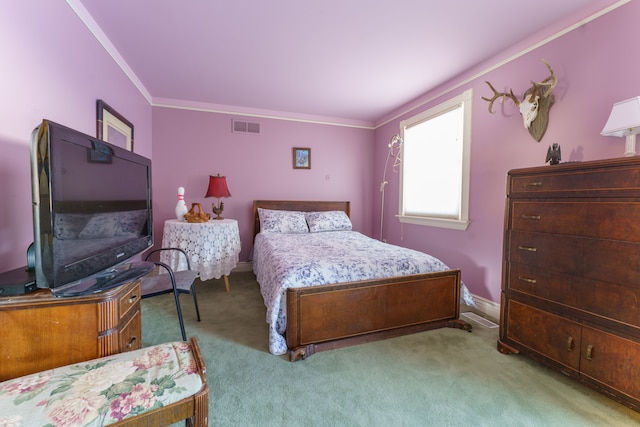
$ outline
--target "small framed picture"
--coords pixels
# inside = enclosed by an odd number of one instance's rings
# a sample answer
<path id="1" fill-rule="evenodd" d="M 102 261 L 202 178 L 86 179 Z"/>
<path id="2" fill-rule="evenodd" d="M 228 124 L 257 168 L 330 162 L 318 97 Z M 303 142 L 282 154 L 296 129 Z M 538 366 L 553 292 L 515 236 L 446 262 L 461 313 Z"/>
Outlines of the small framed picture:
<path id="1" fill-rule="evenodd" d="M 102 140 L 133 152 L 134 134 L 134 128 L 133 124 L 103 101 L 99 99 L 97 102 L 97 137 Z"/>
<path id="2" fill-rule="evenodd" d="M 293 169 L 311 169 L 311 149 L 307 148 L 293 147 Z"/>

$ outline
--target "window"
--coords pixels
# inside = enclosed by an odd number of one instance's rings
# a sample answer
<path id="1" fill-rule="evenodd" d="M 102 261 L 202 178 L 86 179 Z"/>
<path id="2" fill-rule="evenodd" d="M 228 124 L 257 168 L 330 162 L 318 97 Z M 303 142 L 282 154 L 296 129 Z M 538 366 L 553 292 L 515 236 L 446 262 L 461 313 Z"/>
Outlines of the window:
<path id="1" fill-rule="evenodd" d="M 400 123 L 403 141 L 400 181 L 400 211 L 399 218 L 401 222 L 461 230 L 465 230 L 468 225 L 471 107 L 472 90 L 468 90 L 461 95 Z"/>

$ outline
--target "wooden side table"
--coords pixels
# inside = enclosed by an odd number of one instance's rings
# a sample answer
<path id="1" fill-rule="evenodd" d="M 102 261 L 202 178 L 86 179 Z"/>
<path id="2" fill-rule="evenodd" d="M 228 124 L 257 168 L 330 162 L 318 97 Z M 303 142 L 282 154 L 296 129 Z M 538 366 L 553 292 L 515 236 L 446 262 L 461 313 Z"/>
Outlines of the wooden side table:
<path id="1" fill-rule="evenodd" d="M 230 292 L 230 288 L 228 276 L 238 263 L 241 246 L 237 221 L 232 219 L 225 219 L 221 220 L 212 220 L 202 223 L 190 223 L 178 220 L 168 220 L 164 223 L 162 247 L 176 247 L 182 249 L 188 254 L 191 268 L 199 272 L 201 280 L 205 281 L 213 278 L 217 279 L 224 276 L 226 291 Z M 161 255 L 161 261 L 177 271 L 186 269 L 186 261 L 176 253 L 165 253 L 174 251 L 164 251 Z"/>
<path id="2" fill-rule="evenodd" d="M 0 381 L 92 359 L 141 348 L 141 324 L 140 303 L 141 295 L 139 281 L 134 281 L 116 288 L 86 296 L 58 298 L 48 289 L 41 289 L 25 295 L 0 297 L 0 324 L 2 328 L 0 351 Z"/>

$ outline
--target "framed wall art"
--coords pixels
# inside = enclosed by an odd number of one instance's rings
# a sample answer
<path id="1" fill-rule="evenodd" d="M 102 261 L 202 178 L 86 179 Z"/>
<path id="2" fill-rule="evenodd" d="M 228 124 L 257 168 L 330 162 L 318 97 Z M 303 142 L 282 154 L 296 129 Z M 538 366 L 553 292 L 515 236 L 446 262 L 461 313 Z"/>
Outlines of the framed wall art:
<path id="1" fill-rule="evenodd" d="M 311 169 L 311 149 L 307 148 L 293 147 L 293 169 Z"/>
<path id="2" fill-rule="evenodd" d="M 102 100 L 100 98 L 97 102 L 97 137 L 102 140 L 133 152 L 134 136 L 134 128 L 133 124 Z"/>

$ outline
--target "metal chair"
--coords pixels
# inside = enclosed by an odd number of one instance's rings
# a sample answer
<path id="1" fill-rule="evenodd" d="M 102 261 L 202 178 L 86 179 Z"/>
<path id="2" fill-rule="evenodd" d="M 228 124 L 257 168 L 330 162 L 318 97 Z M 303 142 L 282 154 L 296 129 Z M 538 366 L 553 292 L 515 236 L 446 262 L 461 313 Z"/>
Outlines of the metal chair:
<path id="1" fill-rule="evenodd" d="M 163 251 L 177 251 L 184 255 L 187 265 L 187 270 L 175 271 L 166 264 L 159 261 L 152 261 L 160 268 L 164 268 L 168 274 L 149 274 L 141 279 L 142 298 L 148 298 L 173 292 L 175 300 L 183 341 L 187 340 L 179 297 L 181 293 L 189 294 L 193 295 L 194 302 L 198 321 L 201 321 L 200 316 L 195 288 L 195 280 L 199 275 L 198 271 L 191 270 L 189 259 L 185 251 L 178 248 L 161 248 L 153 250 L 147 254 L 144 261 L 149 261 L 152 255 L 156 254 Z"/>

